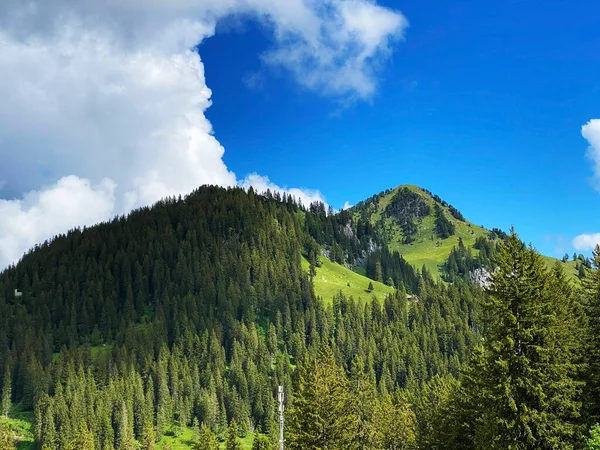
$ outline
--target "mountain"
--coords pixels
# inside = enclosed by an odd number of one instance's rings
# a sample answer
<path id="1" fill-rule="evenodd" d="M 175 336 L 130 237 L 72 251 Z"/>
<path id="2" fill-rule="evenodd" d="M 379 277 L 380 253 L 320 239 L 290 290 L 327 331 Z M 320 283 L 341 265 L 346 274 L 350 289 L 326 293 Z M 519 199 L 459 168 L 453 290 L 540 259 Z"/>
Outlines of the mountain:
<path id="1" fill-rule="evenodd" d="M 235 423 L 248 446 L 254 435 L 274 436 L 277 426 L 277 385 L 283 385 L 291 406 L 299 384 L 298 368 L 308 367 L 322 353 L 346 373 L 363 374 L 382 403 L 407 419 L 407 435 L 416 436 L 416 428 L 429 426 L 431 406 L 419 400 L 430 383 L 456 379 L 478 338 L 477 308 L 484 291 L 469 280 L 469 270 L 489 264 L 503 233 L 487 231 L 466 221 L 457 210 L 421 188 L 403 186 L 383 193 L 336 214 L 330 214 L 318 202 L 305 208 L 286 195 L 205 186 L 183 198 L 171 198 L 94 227 L 70 232 L 33 248 L 19 263 L 0 274 L 0 372 L 1 388 L 0 435 L 6 421 L 24 449 L 34 441 L 54 450 L 81 448 L 92 439 L 94 449 L 131 448 L 134 441 L 145 442 L 154 434 L 160 448 L 170 443 L 174 448 L 191 448 L 196 423 L 223 440 L 231 423 Z M 410 396 L 414 406 L 397 402 Z M 446 259 L 449 271 L 439 270 Z M 443 274 L 450 282 L 439 280 L 436 274 Z"/>
<path id="2" fill-rule="evenodd" d="M 442 266 L 448 258 L 453 248 L 458 247 L 459 240 L 476 255 L 479 250 L 474 247 L 478 238 L 503 238 L 507 235 L 497 228 L 487 229 L 468 221 L 457 208 L 426 189 L 412 185 L 401 185 L 395 188 L 387 190 L 359 203 L 351 209 L 354 218 L 368 220 L 379 239 L 387 244 L 390 250 L 399 252 L 405 260 L 419 269 L 425 266 L 435 278 L 443 274 Z M 571 278 L 576 279 L 576 261 L 566 261 L 563 266 Z M 556 262 L 555 258 L 545 256 L 549 266 Z"/>
<path id="3" fill-rule="evenodd" d="M 439 275 L 439 267 L 448 257 L 452 248 L 458 245 L 459 237 L 468 248 L 473 246 L 477 237 L 489 237 L 489 231 L 466 220 L 457 209 L 430 192 L 419 187 L 411 185 L 402 185 L 393 189 L 387 190 L 357 204 L 352 210 L 354 217 L 368 219 L 376 232 L 391 250 L 399 252 L 410 263 L 420 268 L 424 265 L 435 276 Z"/>

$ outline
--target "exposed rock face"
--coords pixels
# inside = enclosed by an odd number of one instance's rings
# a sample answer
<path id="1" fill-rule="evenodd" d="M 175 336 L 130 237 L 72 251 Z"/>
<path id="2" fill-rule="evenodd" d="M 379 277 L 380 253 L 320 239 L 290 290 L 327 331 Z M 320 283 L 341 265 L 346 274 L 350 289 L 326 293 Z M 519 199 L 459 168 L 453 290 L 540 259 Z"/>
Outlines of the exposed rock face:
<path id="1" fill-rule="evenodd" d="M 478 268 L 469 272 L 469 277 L 471 281 L 475 284 L 477 284 L 482 287 L 487 288 L 491 285 L 491 275 L 489 271 L 484 268 Z"/>
<path id="2" fill-rule="evenodd" d="M 352 229 L 351 224 L 349 221 L 345 226 L 343 231 L 346 237 L 350 239 L 354 238 L 354 233 Z"/>
<path id="3" fill-rule="evenodd" d="M 356 266 L 363 265 L 366 261 L 369 255 L 379 249 L 379 246 L 371 239 L 369 239 L 368 247 L 366 251 L 363 251 L 361 256 L 358 258 L 356 258 L 354 266 Z"/>
<path id="4" fill-rule="evenodd" d="M 379 246 L 370 238 L 369 240 L 368 253 L 369 254 L 370 254 L 378 250 Z"/>

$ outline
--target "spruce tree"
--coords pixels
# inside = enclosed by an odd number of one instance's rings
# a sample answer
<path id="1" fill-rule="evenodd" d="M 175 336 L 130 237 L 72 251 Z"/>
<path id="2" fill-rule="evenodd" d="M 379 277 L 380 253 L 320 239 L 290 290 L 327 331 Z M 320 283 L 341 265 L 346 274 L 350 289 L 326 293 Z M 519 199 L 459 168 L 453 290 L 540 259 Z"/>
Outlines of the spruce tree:
<path id="1" fill-rule="evenodd" d="M 242 450 L 242 446 L 238 436 L 238 427 L 236 423 L 232 421 L 229 426 L 227 432 L 225 443 L 225 450 Z"/>
<path id="2" fill-rule="evenodd" d="M 342 369 L 337 366 L 330 346 L 323 346 L 317 358 L 313 358 L 307 365 L 300 369 L 299 382 L 293 406 L 290 411 L 287 441 L 289 450 L 305 450 L 349 448 L 355 440 L 356 418 L 353 413 L 352 402 L 349 390 L 348 381 Z"/>
<path id="3" fill-rule="evenodd" d="M 477 449 L 572 449 L 577 436 L 576 420 L 578 415 L 580 384 L 574 379 L 577 369 L 572 356 L 577 344 L 568 335 L 575 330 L 572 292 L 564 275 L 557 267 L 550 272 L 539 254 L 523 244 L 513 230 L 506 243 L 502 244 L 496 263 L 498 269 L 492 276 L 488 300 L 483 304 L 485 362 L 476 387 L 482 394 L 483 408 L 482 423 L 477 432 Z"/>
<path id="4" fill-rule="evenodd" d="M 134 450 L 135 446 L 135 443 L 133 431 L 133 427 L 129 423 L 129 417 L 127 408 L 125 402 L 122 402 L 121 413 L 121 419 L 119 429 L 119 442 L 116 450 Z"/>
<path id="5" fill-rule="evenodd" d="M 197 442 L 199 438 L 200 434 L 200 428 L 199 424 L 198 419 L 195 415 L 193 418 L 192 425 L 192 438 L 193 442 Z"/>
<path id="6" fill-rule="evenodd" d="M 95 450 L 94 437 L 90 430 L 85 422 L 81 422 L 73 440 L 67 447 L 65 450 Z"/>
<path id="7" fill-rule="evenodd" d="M 7 364 L 3 379 L 1 400 L 0 405 L 0 415 L 8 416 L 11 407 L 12 401 L 12 379 L 10 370 Z"/>
<path id="8" fill-rule="evenodd" d="M 486 373 L 486 361 L 483 348 L 479 345 L 473 349 L 468 365 L 461 370 L 460 377 L 460 385 L 455 392 L 448 417 L 448 421 L 445 425 L 445 435 L 446 441 L 453 450 L 471 450 L 475 448 L 475 438 L 477 430 L 481 423 L 482 409 L 482 400 L 485 396 L 480 382 L 482 374 Z"/>
<path id="9" fill-rule="evenodd" d="M 368 448 L 373 447 L 377 425 L 374 421 L 374 415 L 377 402 L 377 394 L 375 386 L 364 371 L 364 363 L 361 357 L 357 357 L 353 360 L 350 375 L 350 392 L 352 403 L 352 413 L 356 419 L 355 424 L 353 448 Z"/>
<path id="10" fill-rule="evenodd" d="M 596 424 L 590 429 L 589 433 L 589 437 L 586 438 L 587 449 L 590 450 L 600 450 L 600 425 Z"/>
<path id="11" fill-rule="evenodd" d="M 194 450 L 219 450 L 219 444 L 216 436 L 210 429 L 206 424 L 203 424 L 198 434 L 197 439 L 194 444 Z"/>
<path id="12" fill-rule="evenodd" d="M 250 450 L 270 450 L 270 443 L 268 438 L 264 435 L 257 433 L 256 433 L 253 440 L 252 449 Z"/>
<path id="13" fill-rule="evenodd" d="M 425 269 L 420 276 L 397 252 L 390 252 L 374 233 L 366 217 L 354 224 L 354 217 L 314 217 L 293 207 L 282 208 L 258 195 L 246 207 L 243 191 L 205 188 L 185 201 L 171 199 L 95 228 L 71 233 L 35 250 L 16 269 L 9 269 L 0 276 L 0 326 L 0 378 L 8 365 L 14 375 L 13 402 L 34 405 L 36 440 L 54 450 L 65 448 L 74 438 L 81 420 L 87 423 L 94 434 L 98 450 L 124 446 L 133 434 L 142 440 L 145 423 L 154 422 L 158 437 L 172 426 L 189 424 L 194 416 L 224 436 L 228 419 L 267 433 L 277 433 L 272 386 L 290 386 L 315 355 L 322 342 L 331 342 L 337 357 L 330 372 L 338 371 L 341 386 L 346 384 L 344 371 L 358 354 L 363 360 L 369 384 L 378 380 L 381 393 L 393 396 L 400 389 L 416 391 L 437 373 L 456 375 L 475 341 L 471 328 L 478 289 L 466 286 L 437 284 Z M 381 246 L 365 262 L 370 279 L 391 279 L 401 292 L 387 298 L 383 306 L 374 298 L 368 311 L 363 303 L 344 298 L 334 310 L 315 298 L 314 288 L 301 266 L 301 245 L 308 238 L 316 240 L 314 246 L 334 244 L 339 257 L 358 257 L 374 245 Z M 324 389 L 317 391 L 324 401 L 315 402 L 332 437 L 327 445 L 351 450 L 356 443 L 366 446 L 366 431 L 372 430 L 371 412 L 360 407 L 369 403 L 358 398 L 371 393 L 359 389 L 352 374 L 348 395 L 332 396 Z M 18 286 L 27 294 L 24 299 L 6 303 L 5 296 Z M 350 222 L 355 237 L 349 238 L 342 230 Z M 340 412 L 340 419 L 327 417 L 329 407 Z M 269 332 L 265 343 L 255 323 Z M 414 295 L 408 306 L 403 285 Z M 344 428 L 335 422 L 352 419 Z M 288 411 L 293 412 L 292 394 Z M 300 368 L 293 371 L 290 360 Z M 97 343 L 90 351 L 88 342 Z M 127 411 L 121 415 L 123 401 Z"/>
<path id="14" fill-rule="evenodd" d="M 585 411 L 587 416 L 587 420 L 590 425 L 600 421 L 600 246 L 596 246 L 592 259 L 592 264 L 595 270 L 587 270 L 583 281 L 584 291 L 584 306 L 586 314 L 587 324 L 585 348 L 586 361 L 587 365 L 586 377 L 585 400 Z"/>
<path id="15" fill-rule="evenodd" d="M 384 397 L 378 402 L 374 412 L 373 425 L 375 432 L 373 444 L 358 448 L 375 449 L 414 450 L 418 449 L 416 436 L 417 428 L 416 417 L 406 400 L 398 396 L 394 399 L 389 395 Z"/>
<path id="16" fill-rule="evenodd" d="M 146 422 L 142 430 L 141 441 L 141 450 L 155 450 L 155 444 L 156 438 L 153 424 L 150 422 Z"/>
<path id="17" fill-rule="evenodd" d="M 454 449 L 451 431 L 449 426 L 452 422 L 452 407 L 456 399 L 456 392 L 458 388 L 458 381 L 450 375 L 437 375 L 424 383 L 421 388 L 411 386 L 409 390 L 418 420 L 419 432 L 417 433 L 419 441 L 419 448 L 425 448 L 429 450 L 439 450 Z M 382 430 L 390 429 L 389 425 Z M 383 419 L 388 421 L 391 419 Z"/>

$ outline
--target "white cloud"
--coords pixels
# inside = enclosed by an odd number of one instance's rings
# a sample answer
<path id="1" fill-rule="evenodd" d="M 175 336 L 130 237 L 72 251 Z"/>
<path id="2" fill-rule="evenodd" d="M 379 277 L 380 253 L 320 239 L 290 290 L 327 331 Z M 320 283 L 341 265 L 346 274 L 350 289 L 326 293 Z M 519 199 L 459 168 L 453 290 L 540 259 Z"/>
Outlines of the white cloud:
<path id="1" fill-rule="evenodd" d="M 592 234 L 583 234 L 579 235 L 574 238 L 572 243 L 574 248 L 577 250 L 583 251 L 595 249 L 596 245 L 600 245 L 600 233 L 594 233 Z"/>
<path id="2" fill-rule="evenodd" d="M 253 187 L 256 192 L 263 193 L 267 191 L 285 193 L 294 197 L 307 208 L 310 204 L 318 201 L 324 203 L 326 208 L 328 205 L 323 195 L 317 190 L 281 187 L 270 181 L 270 180 L 267 176 L 263 176 L 253 173 L 240 182 L 240 186 L 246 189 Z"/>
<path id="3" fill-rule="evenodd" d="M 584 138 L 588 141 L 590 145 L 587 152 L 587 157 L 591 160 L 593 165 L 594 179 L 596 189 L 600 190 L 600 119 L 592 119 L 582 127 L 581 132 Z"/>
<path id="4" fill-rule="evenodd" d="M 375 92 L 377 63 L 388 54 L 391 41 L 401 36 L 407 24 L 402 14 L 381 7 L 368 0 L 132 0 L 125 2 L 118 0 L 4 0 L 0 2 L 0 157 L 0 178 L 8 192 L 23 192 L 22 199 L 0 201 L 0 268 L 13 261 L 33 244 L 76 226 L 109 219 L 112 215 L 126 213 L 133 207 L 150 204 L 167 195 L 185 194 L 202 184 L 234 185 L 239 182 L 223 161 L 224 150 L 214 136 L 205 112 L 211 105 L 211 92 L 206 83 L 201 57 L 189 49 L 214 34 L 218 19 L 234 14 L 260 19 L 274 35 L 273 46 L 263 58 L 289 71 L 301 85 L 325 94 L 366 98 Z M 304 202 L 323 198 L 319 192 L 286 189 Z M 244 179 L 272 186 L 267 178 L 254 175 Z M 69 211 L 61 218 L 57 211 Z"/>
<path id="5" fill-rule="evenodd" d="M 348 202 L 350 201 L 346 201 L 343 206 L 342 209 L 342 210 L 346 210 L 352 207 L 353 205 Z"/>
<path id="6" fill-rule="evenodd" d="M 54 38 L 53 42 L 34 41 L 18 42 L 0 34 L 4 45 L 0 54 L 0 66 L 6 68 L 0 86 L 0 121 L 3 141 L 0 145 L 0 152 L 16 170 L 2 174 L 8 184 L 21 190 L 35 189 L 39 185 L 73 173 L 81 177 L 97 180 L 109 175 L 118 185 L 120 190 L 131 192 L 137 199 L 136 204 L 146 204 L 166 195 L 188 192 L 201 183 L 235 184 L 235 176 L 228 171 L 221 158 L 224 150 L 212 135 L 211 125 L 203 113 L 210 105 L 210 91 L 205 84 L 203 66 L 197 54 L 187 51 L 171 55 L 145 52 L 128 53 L 101 33 L 91 33 L 72 25 Z M 45 179 L 28 176 L 45 172 Z"/>
<path id="7" fill-rule="evenodd" d="M 340 1 L 331 0 L 323 2 L 318 12 L 305 12 L 304 16 L 310 17 L 311 27 L 297 27 L 275 25 L 279 46 L 262 56 L 268 64 L 280 65 L 292 73 L 300 84 L 311 89 L 322 90 L 330 94 L 343 96 L 350 95 L 362 98 L 368 98 L 375 92 L 376 84 L 373 72 L 381 58 L 389 54 L 391 41 L 402 37 L 409 22 L 400 14 L 367 1 Z M 305 4 L 304 1 L 291 2 Z"/>
<path id="8" fill-rule="evenodd" d="M 38 192 L 34 191 L 29 193 L 21 200 L 0 200 L 0 254 L 2 263 L 6 264 L 18 260 L 26 249 L 44 240 L 78 226 L 92 225 L 105 220 L 115 213 L 115 201 L 114 192 L 116 187 L 112 181 L 106 179 L 96 186 L 90 185 L 89 181 L 78 178 L 74 176 L 68 176 L 61 179 L 54 185 Z"/>

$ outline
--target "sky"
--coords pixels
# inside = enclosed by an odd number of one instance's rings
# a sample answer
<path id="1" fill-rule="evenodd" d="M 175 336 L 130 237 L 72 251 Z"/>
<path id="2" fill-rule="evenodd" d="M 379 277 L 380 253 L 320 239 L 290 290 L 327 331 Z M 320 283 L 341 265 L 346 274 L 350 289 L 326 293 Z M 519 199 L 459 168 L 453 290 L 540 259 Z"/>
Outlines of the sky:
<path id="1" fill-rule="evenodd" d="M 600 30 L 595 19 L 600 15 L 600 4 L 593 1 L 539 1 L 313 0 L 36 0 L 29 2 L 6 0 L 0 3 L 0 233 L 0 267 L 17 261 L 29 247 L 75 227 L 92 225 L 170 195 L 186 194 L 204 183 L 288 191 L 306 203 L 318 199 L 338 209 L 350 205 L 399 184 L 415 184 L 430 190 L 458 208 L 469 220 L 485 227 L 515 228 L 521 237 L 549 256 L 589 252 L 600 239 Z"/>

